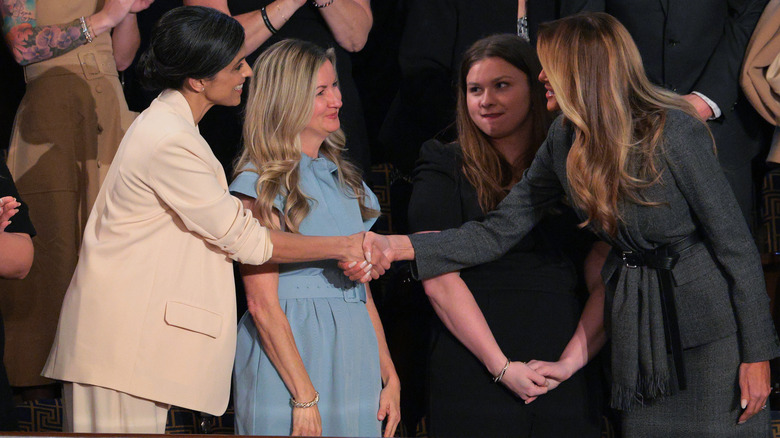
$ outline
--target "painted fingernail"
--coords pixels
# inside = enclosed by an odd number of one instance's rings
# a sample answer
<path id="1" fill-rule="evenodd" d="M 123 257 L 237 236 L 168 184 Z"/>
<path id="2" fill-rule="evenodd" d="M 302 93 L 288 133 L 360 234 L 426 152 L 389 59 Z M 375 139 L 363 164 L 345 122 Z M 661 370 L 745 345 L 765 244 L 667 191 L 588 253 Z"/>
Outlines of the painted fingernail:
<path id="1" fill-rule="evenodd" d="M 348 266 L 348 268 L 350 268 L 354 267 L 357 263 L 358 262 L 353 262 L 355 261 L 351 262 Z"/>
<path id="2" fill-rule="evenodd" d="M 372 264 L 368 264 L 364 270 L 366 272 L 370 272 L 373 267 L 373 265 Z"/>
<path id="3" fill-rule="evenodd" d="M 367 253 L 366 251 L 365 257 L 366 255 L 366 260 L 371 261 L 372 259 L 372 254 L 369 250 Z"/>
<path id="4" fill-rule="evenodd" d="M 748 404 L 748 400 L 744 399 L 742 399 L 741 402 L 741 408 L 744 409 L 746 408 Z"/>
<path id="5" fill-rule="evenodd" d="M 364 267 L 369 264 L 368 263 L 367 261 L 363 261 L 360 265 L 361 270 L 362 268 L 366 268 Z"/>

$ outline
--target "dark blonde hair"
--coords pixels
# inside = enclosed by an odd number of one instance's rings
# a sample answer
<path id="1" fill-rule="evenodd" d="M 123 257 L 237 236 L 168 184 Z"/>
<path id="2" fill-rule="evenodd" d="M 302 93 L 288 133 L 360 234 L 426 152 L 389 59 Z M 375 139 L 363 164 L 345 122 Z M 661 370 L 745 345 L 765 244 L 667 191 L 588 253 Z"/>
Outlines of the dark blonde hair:
<path id="1" fill-rule="evenodd" d="M 246 110 L 243 138 L 244 146 L 236 165 L 238 173 L 250 162 L 259 176 L 256 188 L 257 196 L 255 203 L 261 224 L 271 228 L 278 228 L 273 221 L 274 200 L 279 193 L 287 197 L 284 209 L 284 225 L 288 231 L 297 232 L 300 224 L 310 211 L 309 198 L 299 187 L 299 163 L 302 156 L 300 135 L 312 118 L 317 76 L 320 68 L 329 60 L 335 69 L 335 54 L 333 49 L 325 50 L 312 43 L 293 39 L 287 39 L 274 44 L 261 54 L 255 62 Z M 361 176 L 357 168 L 342 157 L 346 139 L 343 131 L 339 129 L 328 136 L 320 148 L 320 154 L 336 164 L 338 177 L 345 194 L 358 200 L 363 219 L 378 216 L 379 212 L 365 205 L 365 192 Z"/>
<path id="2" fill-rule="evenodd" d="M 468 181 L 475 187 L 480 206 L 484 212 L 492 210 L 506 195 L 508 191 L 521 177 L 523 172 L 544 140 L 553 116 L 546 110 L 545 89 L 537 79 L 541 70 L 541 66 L 533 48 L 518 36 L 510 34 L 498 34 L 481 39 L 474 43 L 465 53 L 461 64 L 457 89 L 457 111 L 456 120 L 459 142 L 463 152 L 463 172 Z M 469 115 L 467 104 L 467 76 L 474 64 L 487 58 L 500 58 L 521 71 L 527 76 L 530 102 L 517 102 L 516 105 L 530 105 L 529 115 L 532 119 L 532 130 L 531 141 L 521 162 L 509 163 L 490 141 L 489 136 L 479 129 Z"/>
<path id="3" fill-rule="evenodd" d="M 540 25 L 538 41 L 539 57 L 566 120 L 574 126 L 575 138 L 567 159 L 566 167 L 573 203 L 586 212 L 588 218 L 583 225 L 591 224 L 614 236 L 621 219 L 617 201 L 624 200 L 645 205 L 658 204 L 641 199 L 638 191 L 657 182 L 660 174 L 656 166 L 657 149 L 662 146 L 662 137 L 668 109 L 680 109 L 696 117 L 693 107 L 677 95 L 654 85 L 647 79 L 639 52 L 628 31 L 613 17 L 604 13 L 582 13 Z"/>

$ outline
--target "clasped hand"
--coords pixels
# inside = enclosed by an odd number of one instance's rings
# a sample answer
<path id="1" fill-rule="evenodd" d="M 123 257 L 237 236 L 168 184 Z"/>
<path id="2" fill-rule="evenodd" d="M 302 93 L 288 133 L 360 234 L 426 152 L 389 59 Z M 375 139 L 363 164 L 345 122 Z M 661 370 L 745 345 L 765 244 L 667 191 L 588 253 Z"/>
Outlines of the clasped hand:
<path id="1" fill-rule="evenodd" d="M 561 362 L 549 362 L 533 360 L 527 363 L 519 362 L 511 362 L 501 381 L 504 385 L 518 396 L 524 400 L 526 404 L 530 403 L 540 396 L 554 389 L 562 382 L 570 377 L 573 373 Z"/>

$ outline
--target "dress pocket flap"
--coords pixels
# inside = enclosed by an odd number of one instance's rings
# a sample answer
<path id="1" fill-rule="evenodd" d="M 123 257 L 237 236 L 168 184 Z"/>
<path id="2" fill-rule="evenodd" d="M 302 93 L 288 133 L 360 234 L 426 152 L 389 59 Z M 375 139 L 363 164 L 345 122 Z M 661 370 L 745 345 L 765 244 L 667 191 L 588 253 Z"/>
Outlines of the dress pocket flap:
<path id="1" fill-rule="evenodd" d="M 217 338 L 221 334 L 222 319 L 221 315 L 204 309 L 179 302 L 166 302 L 165 321 L 169 325 L 192 331 L 206 335 L 213 338 Z"/>

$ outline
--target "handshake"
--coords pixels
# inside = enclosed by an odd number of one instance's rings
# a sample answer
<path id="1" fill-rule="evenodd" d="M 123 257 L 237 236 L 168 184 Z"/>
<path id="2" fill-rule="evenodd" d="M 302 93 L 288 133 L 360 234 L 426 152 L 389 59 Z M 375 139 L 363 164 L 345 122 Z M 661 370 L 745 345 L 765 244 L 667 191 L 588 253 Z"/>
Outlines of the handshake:
<path id="1" fill-rule="evenodd" d="M 406 238 L 406 236 L 385 236 L 370 232 L 363 232 L 348 236 L 348 246 L 346 252 L 339 261 L 339 266 L 350 280 L 364 282 L 377 279 L 388 269 L 393 261 L 400 260 L 399 255 L 392 247 L 391 239 Z"/>

